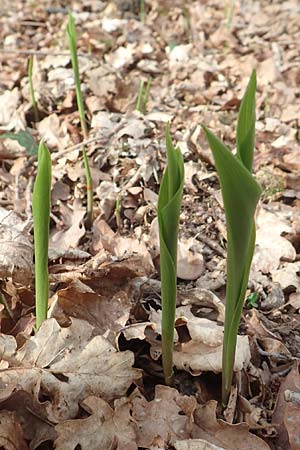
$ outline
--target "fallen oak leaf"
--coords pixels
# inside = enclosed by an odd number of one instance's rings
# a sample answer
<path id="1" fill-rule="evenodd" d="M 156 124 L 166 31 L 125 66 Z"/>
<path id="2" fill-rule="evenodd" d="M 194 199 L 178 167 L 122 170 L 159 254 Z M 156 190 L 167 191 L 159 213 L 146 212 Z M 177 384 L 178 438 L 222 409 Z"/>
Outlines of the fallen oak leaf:
<path id="1" fill-rule="evenodd" d="M 55 423 L 76 417 L 80 402 L 90 395 L 97 395 L 108 401 L 124 395 L 131 383 L 141 375 L 138 370 L 132 368 L 134 357 L 131 351 L 119 352 L 102 336 L 93 336 L 94 328 L 84 321 L 72 318 L 72 325 L 67 328 L 61 328 L 55 319 L 49 319 L 42 324 L 35 336 L 29 338 L 21 349 L 13 351 L 13 343 L 10 336 L 1 335 L 0 348 L 4 361 L 9 367 L 0 372 L 0 387 L 1 391 L 0 402 L 8 399 L 15 391 L 24 391 L 31 394 L 36 409 L 40 415 Z M 43 401 L 46 395 L 47 400 Z"/>
<path id="2" fill-rule="evenodd" d="M 95 397 L 88 397 L 81 404 L 82 408 L 86 410 L 91 415 L 87 418 L 64 421 L 56 426 L 57 438 L 54 444 L 56 449 L 73 450 L 79 448 L 82 450 L 112 450 L 137 450 L 135 430 L 135 424 L 130 411 L 131 405 L 127 398 L 122 398 L 114 402 L 114 409 L 109 406 L 103 399 Z"/>
<path id="3" fill-rule="evenodd" d="M 261 439 L 253 434 L 250 433 L 248 425 L 244 423 L 236 424 L 230 424 L 222 420 L 216 418 L 216 413 L 217 401 L 210 401 L 203 405 L 198 407 L 194 413 L 195 425 L 193 431 L 193 438 L 202 439 L 206 440 L 210 443 L 227 450 L 270 450 L 270 447 Z"/>
<path id="4" fill-rule="evenodd" d="M 161 438 L 165 445 L 177 439 L 188 439 L 191 435 L 193 420 L 193 413 L 196 407 L 196 399 L 193 397 L 183 396 L 175 389 L 165 386 L 159 385 L 155 387 L 155 396 L 153 400 L 149 402 L 140 394 L 135 391 L 132 395 L 132 411 L 133 417 L 137 424 L 137 443 L 139 447 L 144 447 L 148 448 L 154 445 L 158 437 Z"/>
<path id="5" fill-rule="evenodd" d="M 0 206 L 0 275 L 1 279 L 12 277 L 13 281 L 25 285 L 25 286 L 30 284 L 32 280 L 33 262 L 33 246 L 28 227 L 28 223 L 24 222 L 15 212 L 6 210 Z"/>
<path id="6" fill-rule="evenodd" d="M 28 450 L 28 447 L 24 438 L 23 431 L 15 413 L 10 411 L 0 411 L 0 446 L 1 450 Z"/>

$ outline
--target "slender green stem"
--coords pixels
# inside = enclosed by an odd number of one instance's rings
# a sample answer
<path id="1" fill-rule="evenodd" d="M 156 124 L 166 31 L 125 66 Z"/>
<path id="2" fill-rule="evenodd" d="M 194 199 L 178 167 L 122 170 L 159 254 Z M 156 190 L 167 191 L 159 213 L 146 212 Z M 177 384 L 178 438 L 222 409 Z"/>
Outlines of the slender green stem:
<path id="1" fill-rule="evenodd" d="M 84 166 L 85 168 L 86 178 L 87 200 L 87 227 L 91 229 L 93 222 L 93 185 L 91 173 L 87 155 L 86 153 L 85 146 L 82 146 L 82 150 Z"/>
<path id="2" fill-rule="evenodd" d="M 147 104 L 149 97 L 152 79 L 150 77 L 147 81 L 146 88 L 144 80 L 141 80 L 139 88 L 137 101 L 136 104 L 136 110 L 140 111 L 143 114 L 147 113 L 146 112 Z"/>
<path id="3" fill-rule="evenodd" d="M 144 102 L 144 114 L 146 113 L 147 105 L 150 93 L 151 84 L 152 80 L 150 77 L 147 81 L 146 88 L 145 87 Z"/>
<path id="4" fill-rule="evenodd" d="M 35 121 L 38 122 L 39 120 L 39 113 L 37 104 L 36 100 L 35 95 L 33 84 L 33 56 L 31 56 L 28 61 L 28 73 L 29 83 L 29 87 L 31 102 L 33 108 Z"/>
<path id="5" fill-rule="evenodd" d="M 83 137 L 84 140 L 87 140 L 88 136 L 88 130 L 86 121 L 85 114 L 83 99 L 81 89 L 79 69 L 77 53 L 77 46 L 76 31 L 74 19 L 71 13 L 69 13 L 69 18 L 68 22 L 67 31 L 68 38 L 72 64 L 74 75 L 76 94 L 77 103 Z M 87 228 L 91 228 L 93 221 L 93 190 L 91 173 L 88 158 L 86 154 L 85 148 L 83 145 L 82 150 L 83 158 L 86 176 L 87 192 L 87 219 L 86 224 Z"/>
<path id="6" fill-rule="evenodd" d="M 140 18 L 141 22 L 144 22 L 145 20 L 146 15 L 145 8 L 145 0 L 140 0 Z"/>
<path id="7" fill-rule="evenodd" d="M 237 0 L 231 0 L 230 5 L 228 8 L 227 18 L 227 22 L 226 26 L 228 30 L 231 28 L 232 21 L 235 7 L 236 1 Z"/>
<path id="8" fill-rule="evenodd" d="M 49 235 L 50 213 L 51 174 L 51 157 L 49 151 L 43 142 L 41 141 L 38 152 L 38 169 L 33 191 L 33 196 L 32 207 L 34 223 L 34 239 L 35 261 L 35 292 L 36 314 L 36 327 L 38 328 L 47 317 L 49 288 L 48 271 L 48 251 Z"/>
<path id="9" fill-rule="evenodd" d="M 144 80 L 141 80 L 140 83 L 137 100 L 136 105 L 136 110 L 141 112 L 142 114 L 143 112 L 143 103 L 144 85 Z"/>

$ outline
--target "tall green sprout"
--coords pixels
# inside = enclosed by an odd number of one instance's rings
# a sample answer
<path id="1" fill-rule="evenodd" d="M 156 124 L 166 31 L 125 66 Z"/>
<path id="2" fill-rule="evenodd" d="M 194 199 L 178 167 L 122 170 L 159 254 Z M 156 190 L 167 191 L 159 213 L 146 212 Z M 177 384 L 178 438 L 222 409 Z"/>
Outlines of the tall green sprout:
<path id="1" fill-rule="evenodd" d="M 145 114 L 146 113 L 147 105 L 149 97 L 151 84 L 151 79 L 150 77 L 147 81 L 146 88 L 145 85 L 144 80 L 141 80 L 139 88 L 137 100 L 136 105 L 136 110 L 137 110 L 143 114 Z"/>
<path id="2" fill-rule="evenodd" d="M 167 126 L 166 131 L 167 165 L 161 183 L 158 201 L 158 214 L 160 245 L 160 264 L 161 280 L 162 302 L 162 356 L 164 375 L 166 384 L 172 384 L 173 364 L 173 351 L 174 329 L 176 302 L 177 259 L 177 247 L 180 209 L 183 189 L 184 177 L 184 166 L 183 159 L 180 148 L 173 147 L 170 135 L 169 126 Z"/>
<path id="3" fill-rule="evenodd" d="M 29 87 L 31 102 L 34 114 L 34 118 L 37 123 L 39 120 L 39 113 L 36 99 L 34 90 L 33 81 L 33 56 L 30 56 L 29 60 L 28 61 L 28 73 L 29 83 Z"/>
<path id="4" fill-rule="evenodd" d="M 67 29 L 67 33 L 68 39 L 75 82 L 76 95 L 78 110 L 80 118 L 82 132 L 84 140 L 87 140 L 88 136 L 88 130 L 85 115 L 84 106 L 81 89 L 79 69 L 78 63 L 77 50 L 77 43 L 75 23 L 74 19 L 71 13 L 69 12 Z M 86 177 L 87 193 L 87 228 L 91 228 L 93 221 L 93 193 L 92 180 L 90 168 L 88 158 L 86 152 L 84 144 L 82 150 L 84 164 Z"/>
<path id="5" fill-rule="evenodd" d="M 49 234 L 50 212 L 51 175 L 51 156 L 45 144 L 41 140 L 38 151 L 38 169 L 33 191 L 32 209 L 34 224 L 34 239 L 35 261 L 35 293 L 36 315 L 36 327 L 38 328 L 47 317 L 49 288 L 48 271 L 48 252 Z"/>
<path id="6" fill-rule="evenodd" d="M 239 112 L 237 130 L 237 153 L 235 157 L 228 148 L 211 132 L 207 128 L 203 127 L 214 157 L 215 164 L 220 180 L 227 225 L 227 274 L 226 305 L 224 329 L 223 358 L 222 387 L 222 402 L 226 406 L 230 393 L 235 356 L 237 336 L 249 275 L 251 263 L 254 251 L 255 239 L 255 224 L 254 217 L 257 204 L 261 193 L 261 189 L 252 175 L 252 169 L 255 135 L 255 108 L 256 74 L 254 70 L 241 103 Z"/>

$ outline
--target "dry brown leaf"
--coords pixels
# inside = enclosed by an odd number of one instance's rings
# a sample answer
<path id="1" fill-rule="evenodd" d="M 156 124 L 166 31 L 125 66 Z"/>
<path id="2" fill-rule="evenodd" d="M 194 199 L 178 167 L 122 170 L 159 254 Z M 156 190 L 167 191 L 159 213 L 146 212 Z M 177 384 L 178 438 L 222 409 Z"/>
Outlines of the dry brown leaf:
<path id="1" fill-rule="evenodd" d="M 178 332 L 178 338 L 175 334 L 174 364 L 178 369 L 187 371 L 196 376 L 203 371 L 212 371 L 220 374 L 222 370 L 223 326 L 218 325 L 215 321 L 195 316 L 193 305 L 189 305 L 176 308 L 175 328 Z M 238 336 L 237 341 L 237 347 L 235 359 L 234 370 L 237 371 L 241 370 L 249 364 L 251 355 L 248 336 Z M 156 311 L 152 310 L 149 318 L 151 327 L 155 329 L 156 333 L 161 334 L 161 311 Z M 189 335 L 191 339 L 187 342 L 180 342 L 180 327 L 186 327 Z M 153 349 L 156 360 L 158 356 L 156 344 Z"/>
<path id="2" fill-rule="evenodd" d="M 272 423 L 278 427 L 278 436 L 277 441 L 279 445 L 281 445 L 284 450 L 299 450 L 300 434 L 299 426 L 300 402 L 300 379 L 298 363 L 295 363 L 292 370 L 284 380 L 280 386 L 272 419 Z"/>
<path id="3" fill-rule="evenodd" d="M 185 321 L 191 340 L 188 342 L 184 342 L 175 346 L 174 357 L 174 363 L 177 368 L 186 370 L 195 375 L 205 371 L 212 371 L 218 373 L 222 371 L 223 328 L 223 327 L 207 319 L 195 317 L 187 320 L 184 316 L 180 318 L 181 325 Z M 251 358 L 248 336 L 237 336 L 237 343 L 234 367 L 235 372 L 241 370 L 249 364 Z"/>
<path id="4" fill-rule="evenodd" d="M 137 450 L 135 431 L 135 424 L 130 411 L 131 406 L 127 399 L 123 398 L 114 402 L 114 409 L 111 408 L 107 402 L 100 398 L 94 397 L 89 397 L 80 405 L 91 415 L 87 418 L 71 420 L 60 423 L 55 428 L 58 435 L 54 444 L 56 449 L 70 450 L 74 450 L 78 448 L 82 450 Z"/>
<path id="5" fill-rule="evenodd" d="M 29 231 L 28 223 L 24 222 L 17 214 L 12 211 L 8 211 L 0 207 L 0 278 L 12 277 L 14 282 L 22 283 L 24 285 L 28 285 L 32 282 L 33 262 L 33 246 Z"/>
<path id="6" fill-rule="evenodd" d="M 194 414 L 195 422 L 195 426 L 193 430 L 193 438 L 197 438 L 204 439 L 213 444 L 227 450 L 270 450 L 269 446 L 261 439 L 249 432 L 249 427 L 244 423 L 233 425 L 216 418 L 216 412 L 217 402 L 214 401 L 210 401 L 204 405 L 197 408 Z"/>
<path id="7" fill-rule="evenodd" d="M 139 447 L 151 447 L 155 442 L 158 437 L 163 439 L 164 443 L 166 444 L 178 439 L 185 439 L 190 438 L 193 421 L 193 415 L 196 405 L 196 401 L 194 397 L 190 397 L 179 394 L 177 390 L 166 386 L 158 386 L 155 389 L 155 399 L 148 403 L 142 395 L 135 392 L 132 401 L 132 415 L 137 424 L 137 443 Z"/>
<path id="8" fill-rule="evenodd" d="M 68 250 L 71 248 L 75 248 L 78 246 L 80 239 L 84 236 L 85 232 L 85 228 L 83 224 L 83 219 L 87 210 L 82 206 L 80 199 L 75 199 L 73 205 L 72 209 L 68 206 L 61 202 L 60 208 L 63 222 L 67 229 L 60 230 L 55 232 L 51 235 L 50 240 L 49 247 L 57 247 L 61 250 Z"/>
<path id="9" fill-rule="evenodd" d="M 24 439 L 24 435 L 20 424 L 14 412 L 7 411 L 3 410 L 4 411 L 0 411 L 0 448 L 4 450 L 28 450 L 28 447 Z"/>
<path id="10" fill-rule="evenodd" d="M 129 298 L 125 291 L 121 290 L 116 293 L 112 292 L 110 293 L 106 291 L 102 295 L 97 293 L 85 284 L 78 280 L 74 280 L 66 289 L 60 289 L 57 293 L 57 298 L 51 312 L 51 317 L 56 318 L 60 324 L 64 324 L 68 323 L 70 317 L 74 317 L 85 320 L 95 328 L 95 333 L 103 335 L 104 333 L 108 332 L 114 335 L 125 325 L 129 317 L 130 310 L 132 306 Z"/>
<path id="11" fill-rule="evenodd" d="M 293 232 L 289 222 L 285 217 L 284 213 L 280 211 L 273 212 L 265 209 L 261 209 L 258 216 L 257 223 L 256 248 L 253 260 L 253 270 L 260 271 L 263 273 L 271 273 L 279 268 L 280 261 L 283 257 L 293 261 L 296 256 L 296 251 L 292 244 L 288 240 L 280 235 L 284 232 Z"/>
<path id="12" fill-rule="evenodd" d="M 299 276 L 300 268 L 300 262 L 295 262 L 291 263 L 287 263 L 280 269 L 272 273 L 272 280 L 280 284 L 281 288 L 284 290 L 286 289 L 300 291 L 300 280 Z"/>
<path id="13" fill-rule="evenodd" d="M 20 94 L 19 90 L 16 86 L 12 91 L 8 90 L 3 93 L 0 97 L 0 129 L 10 130 L 14 128 L 14 122 L 13 118 L 15 114 L 20 101 Z"/>
<path id="14" fill-rule="evenodd" d="M 114 233 L 107 223 L 102 220 L 96 222 L 95 229 L 97 230 L 97 234 L 98 240 L 97 244 L 98 250 L 101 243 L 102 247 L 113 255 L 119 258 L 129 258 L 133 256 L 138 256 L 143 264 L 144 271 L 149 274 L 154 272 L 154 268 L 151 256 L 144 242 L 132 237 L 125 237 L 121 236 L 117 233 Z"/>
<path id="15" fill-rule="evenodd" d="M 37 126 L 39 133 L 44 139 L 46 144 L 51 148 L 55 148 L 60 150 L 64 150 L 67 146 L 69 142 L 69 137 L 67 131 L 66 125 L 61 124 L 60 120 L 57 114 L 53 113 L 42 120 L 37 124 Z"/>
<path id="16" fill-rule="evenodd" d="M 90 395 L 97 395 L 106 400 L 112 400 L 124 394 L 134 379 L 139 377 L 138 370 L 131 368 L 135 357 L 130 351 L 119 353 L 112 346 L 103 336 L 93 336 L 93 327 L 86 322 L 81 320 L 73 319 L 70 327 L 62 329 L 54 319 L 49 319 L 42 324 L 36 335 L 28 339 L 20 349 L 16 350 L 16 342 L 12 336 L 1 335 L 1 347 L 2 359 L 9 368 L 0 372 L 1 401 L 9 398 L 13 392 L 21 390 L 31 394 L 35 407 L 41 414 L 54 423 L 76 417 L 80 402 Z M 50 400 L 42 402 L 40 400 L 45 394 Z"/>
<path id="17" fill-rule="evenodd" d="M 177 441 L 173 443 L 175 450 L 225 450 L 223 447 L 217 446 L 206 441 L 202 439 L 190 439 L 188 440 Z"/>

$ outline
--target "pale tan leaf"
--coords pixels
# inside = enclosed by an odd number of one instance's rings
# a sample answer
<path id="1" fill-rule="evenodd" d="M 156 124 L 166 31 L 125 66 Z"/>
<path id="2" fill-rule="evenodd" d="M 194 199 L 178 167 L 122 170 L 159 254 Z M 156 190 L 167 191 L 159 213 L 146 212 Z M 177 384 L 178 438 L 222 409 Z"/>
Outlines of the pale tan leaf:
<path id="1" fill-rule="evenodd" d="M 21 219 L 17 214 L 12 211 L 8 211 L 0 207 L 0 279 L 12 277 L 13 281 L 26 285 L 30 284 L 32 280 L 33 264 L 33 246 L 31 237 L 29 233 L 28 224 Z"/>
<path id="2" fill-rule="evenodd" d="M 20 423 L 19 423 L 15 413 L 13 412 L 2 410 L 4 411 L 0 411 L 0 448 L 4 450 L 29 450 L 25 440 L 24 439 L 24 435 Z"/>
<path id="3" fill-rule="evenodd" d="M 130 412 L 131 405 L 126 398 L 115 401 L 113 410 L 103 399 L 95 397 L 89 397 L 80 405 L 91 415 L 87 418 L 71 420 L 63 422 L 57 425 L 56 429 L 58 436 L 55 442 L 55 449 L 74 450 L 80 447 L 81 450 L 112 450 L 137 450 L 135 431 L 135 424 Z"/>
<path id="4" fill-rule="evenodd" d="M 93 327 L 86 322 L 81 320 L 73 319 L 70 327 L 62 329 L 54 319 L 49 319 L 43 323 L 36 335 L 28 339 L 21 349 L 11 355 L 11 350 L 8 354 L 6 361 L 9 365 L 9 368 L 0 372 L 0 384 L 2 401 L 9 398 L 13 391 L 22 390 L 31 394 L 36 407 L 40 412 L 53 422 L 57 422 L 75 417 L 79 408 L 78 404 L 89 395 L 97 395 L 107 400 L 112 400 L 124 394 L 132 382 L 139 377 L 139 371 L 132 368 L 135 356 L 130 351 L 118 352 L 112 346 L 103 336 L 93 336 Z M 39 399 L 45 395 L 51 399 L 41 403 Z"/>
<path id="5" fill-rule="evenodd" d="M 178 391 L 169 387 L 160 385 L 155 387 L 155 399 L 148 403 L 144 397 L 137 393 L 133 397 L 132 401 L 133 407 L 133 416 L 137 424 L 137 442 L 139 447 L 151 447 L 154 443 L 156 438 L 161 437 L 166 444 L 177 439 L 185 439 L 190 437 L 193 420 L 192 416 L 196 406 L 196 399 L 193 397 L 184 396 L 178 393 Z"/>

